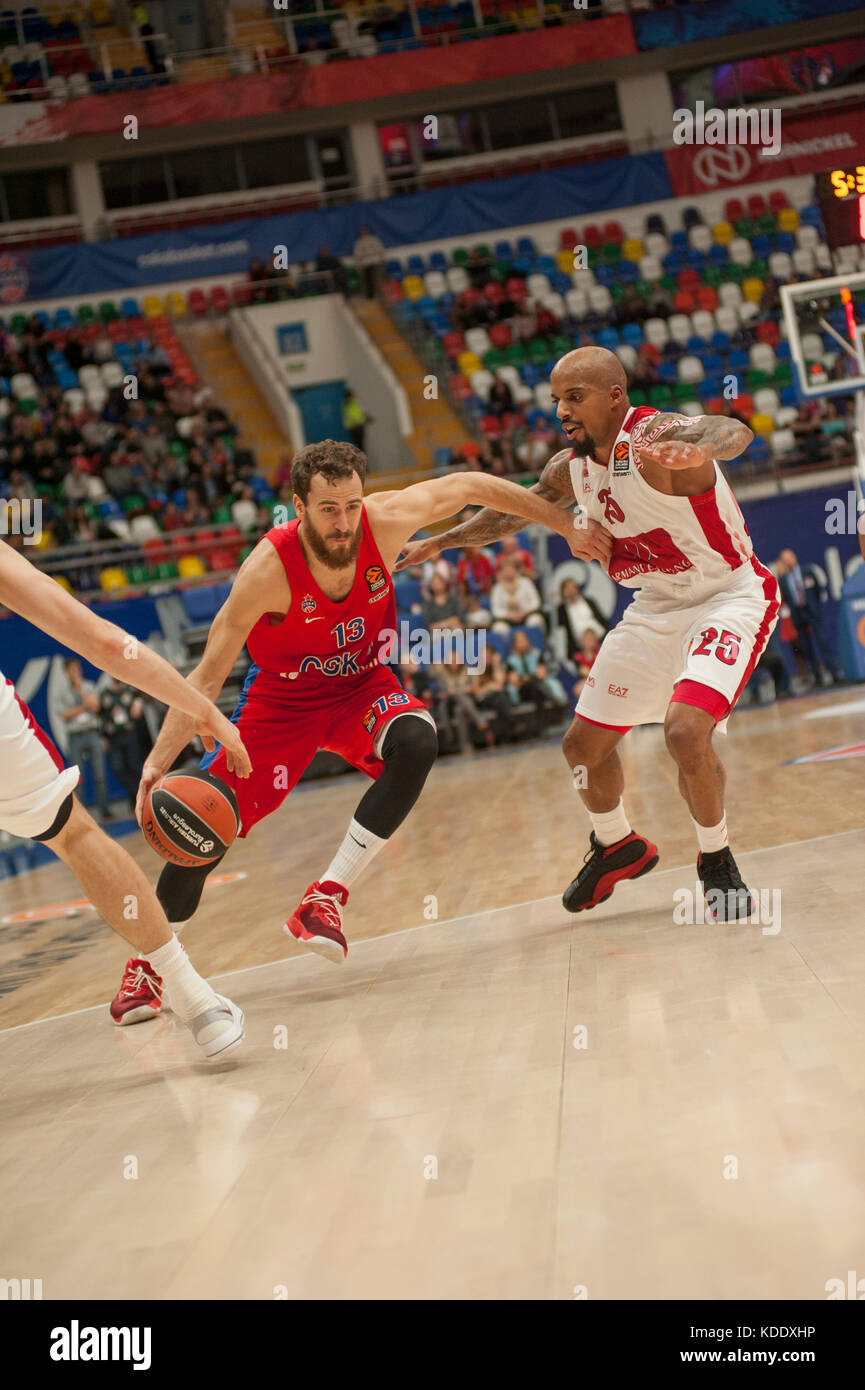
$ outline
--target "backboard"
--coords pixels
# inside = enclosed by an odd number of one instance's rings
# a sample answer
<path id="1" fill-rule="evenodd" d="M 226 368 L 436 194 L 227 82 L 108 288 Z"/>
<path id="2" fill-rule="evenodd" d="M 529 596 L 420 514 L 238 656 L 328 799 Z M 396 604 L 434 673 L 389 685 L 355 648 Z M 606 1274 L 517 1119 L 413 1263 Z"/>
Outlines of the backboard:
<path id="1" fill-rule="evenodd" d="M 786 329 L 800 394 L 805 399 L 847 393 L 865 386 L 865 270 L 853 273 L 782 285 L 780 291 Z"/>

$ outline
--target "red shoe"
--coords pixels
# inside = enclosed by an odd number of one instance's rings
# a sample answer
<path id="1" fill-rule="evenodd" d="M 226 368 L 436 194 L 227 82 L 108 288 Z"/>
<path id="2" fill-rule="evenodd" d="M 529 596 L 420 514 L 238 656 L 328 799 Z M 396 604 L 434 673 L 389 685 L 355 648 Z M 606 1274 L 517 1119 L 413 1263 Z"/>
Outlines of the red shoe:
<path id="1" fill-rule="evenodd" d="M 342 931 L 341 908 L 345 906 L 349 895 L 347 889 L 331 881 L 315 882 L 309 887 L 296 911 L 283 927 L 284 931 L 335 963 L 341 963 L 347 955 L 347 943 Z"/>
<path id="2" fill-rule="evenodd" d="M 580 872 L 565 891 L 562 904 L 570 913 L 592 908 L 609 898 L 618 882 L 639 877 L 648 872 L 658 863 L 658 850 L 653 843 L 633 832 L 612 846 L 602 846 L 593 831 L 590 836 L 590 848 Z"/>
<path id="3" fill-rule="evenodd" d="M 146 1020 L 155 1016 L 161 1011 L 163 982 L 147 960 L 132 958 L 127 963 L 120 990 L 111 1003 L 110 1012 L 115 1025 L 124 1025 Z"/>

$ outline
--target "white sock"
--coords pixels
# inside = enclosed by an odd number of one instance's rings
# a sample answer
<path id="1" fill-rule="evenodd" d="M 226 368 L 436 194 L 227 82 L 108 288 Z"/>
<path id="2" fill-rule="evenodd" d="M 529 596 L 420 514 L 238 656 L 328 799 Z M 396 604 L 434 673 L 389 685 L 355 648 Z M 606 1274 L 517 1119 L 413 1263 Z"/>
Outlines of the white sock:
<path id="1" fill-rule="evenodd" d="M 597 813 L 588 811 L 596 837 L 603 847 L 616 843 L 631 833 L 631 827 L 623 807 L 623 803 L 620 797 L 617 807 L 613 811 L 606 813 Z"/>
<path id="2" fill-rule="evenodd" d="M 184 1021 L 190 1020 L 209 1008 L 214 1007 L 214 992 L 206 981 L 198 975 L 174 933 L 168 943 L 143 956 L 162 978 L 173 1010 Z"/>
<path id="3" fill-rule="evenodd" d="M 369 863 L 387 842 L 361 826 L 353 817 L 343 842 L 327 869 L 319 881 L 323 882 L 334 882 L 348 889 L 366 868 Z"/>
<path id="4" fill-rule="evenodd" d="M 706 827 L 699 824 L 691 817 L 698 839 L 700 851 L 706 853 L 718 851 L 726 847 L 728 843 L 726 819 L 725 813 L 720 822 L 716 826 Z"/>

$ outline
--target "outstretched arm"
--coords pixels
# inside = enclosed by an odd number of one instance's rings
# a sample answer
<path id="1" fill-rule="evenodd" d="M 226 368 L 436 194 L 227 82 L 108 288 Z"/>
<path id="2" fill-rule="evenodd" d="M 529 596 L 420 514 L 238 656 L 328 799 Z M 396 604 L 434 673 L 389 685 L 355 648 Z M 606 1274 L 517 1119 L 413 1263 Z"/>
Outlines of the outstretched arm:
<path id="1" fill-rule="evenodd" d="M 202 734 L 206 745 L 213 737 L 225 743 L 241 776 L 248 775 L 251 765 L 236 730 L 205 695 L 194 688 L 163 658 L 116 625 L 95 614 L 4 542 L 0 544 L 0 602 L 100 669 L 150 695 L 183 714 L 191 728 Z"/>
<path id="2" fill-rule="evenodd" d="M 721 415 L 689 417 L 663 412 L 640 421 L 635 425 L 632 438 L 634 449 L 641 464 L 645 459 L 671 469 L 693 469 L 707 466 L 714 460 L 728 460 L 738 457 L 755 437 L 753 431 L 740 420 Z"/>
<path id="3" fill-rule="evenodd" d="M 520 525 L 524 520 L 541 524 L 563 536 L 572 548 L 576 538 L 574 519 L 534 489 L 529 490 L 505 479 L 479 472 L 462 472 L 412 485 L 399 491 L 374 495 L 366 505 L 377 541 L 388 568 L 392 566 L 410 536 L 420 529 L 452 515 L 468 505 L 476 504 L 495 509 L 495 514 L 504 516 Z"/>
<path id="4" fill-rule="evenodd" d="M 564 516 L 576 504 L 568 464 L 571 450 L 563 450 L 547 463 L 538 482 L 529 489 L 520 488 L 503 480 L 476 473 L 456 474 L 446 481 L 462 480 L 476 486 L 493 482 L 514 490 L 520 505 L 518 510 L 509 493 L 504 505 L 485 505 L 469 522 L 456 526 L 441 534 L 405 547 L 405 556 L 396 567 L 398 571 L 409 565 L 419 563 L 447 548 L 484 545 L 520 530 L 526 519 L 536 519 L 525 509 L 532 498 L 540 499 L 555 513 L 562 513 L 555 524 L 549 520 L 544 523 L 566 537 L 570 544 L 577 535 L 585 558 L 607 559 L 609 554 L 609 539 L 606 532 L 591 521 L 578 532 Z M 420 521 L 416 529 L 432 520 L 428 518 L 426 523 Z M 467 497 L 468 504 L 476 499 Z"/>

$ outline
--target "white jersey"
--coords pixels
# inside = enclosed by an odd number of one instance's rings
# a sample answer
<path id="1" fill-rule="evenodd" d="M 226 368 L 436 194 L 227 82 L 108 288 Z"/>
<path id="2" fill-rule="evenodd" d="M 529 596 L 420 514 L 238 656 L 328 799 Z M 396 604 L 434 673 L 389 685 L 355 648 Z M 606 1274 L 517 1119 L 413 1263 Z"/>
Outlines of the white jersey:
<path id="1" fill-rule="evenodd" d="M 571 457 L 569 464 L 575 498 L 591 518 L 603 524 L 613 536 L 613 552 L 606 572 L 618 583 L 641 591 L 638 602 L 665 608 L 685 608 L 729 587 L 756 581 L 760 586 L 769 575 L 757 561 L 742 513 L 726 481 L 715 463 L 715 485 L 710 491 L 691 497 L 666 495 L 651 487 L 643 478 L 634 447 L 651 443 L 663 433 L 652 421 L 661 413 L 652 407 L 636 407 L 628 411 L 605 466 L 590 458 Z"/>

